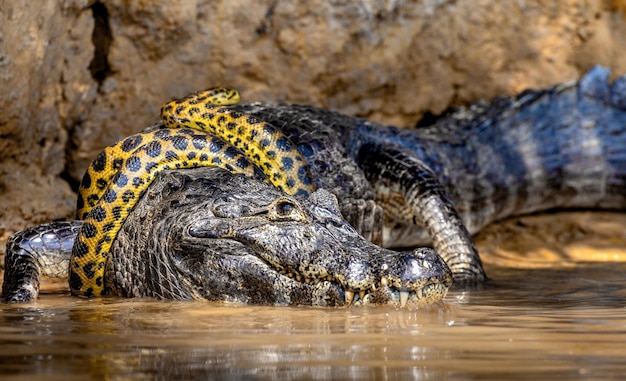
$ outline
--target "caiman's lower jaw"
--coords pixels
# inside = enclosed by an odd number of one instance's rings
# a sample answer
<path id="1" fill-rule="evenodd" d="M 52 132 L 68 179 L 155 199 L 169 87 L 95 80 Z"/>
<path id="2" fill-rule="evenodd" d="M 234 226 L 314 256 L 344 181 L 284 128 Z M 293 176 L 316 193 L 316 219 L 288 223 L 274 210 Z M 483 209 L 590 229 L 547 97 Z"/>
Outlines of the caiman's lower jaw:
<path id="1" fill-rule="evenodd" d="M 353 305 L 380 304 L 393 304 L 401 308 L 408 307 L 422 307 L 440 302 L 444 298 L 448 291 L 450 284 L 436 282 L 426 283 L 421 287 L 415 290 L 401 290 L 390 285 L 386 277 L 382 277 L 379 281 L 369 289 L 365 290 L 351 290 L 341 286 L 344 291 L 346 308 Z M 309 278 L 297 273 L 279 270 L 281 274 L 302 283 L 313 284 L 324 281 L 340 284 L 337 280 L 329 276 L 322 278 Z"/>
<path id="2" fill-rule="evenodd" d="M 398 305 L 402 308 L 407 307 L 422 307 L 440 302 L 448 292 L 449 286 L 443 283 L 428 283 L 416 290 L 402 290 L 389 286 L 386 278 L 382 277 L 379 283 L 367 291 L 363 290 L 358 291 L 350 290 L 345 290 L 345 298 L 346 306 L 365 304 L 393 304 Z"/>

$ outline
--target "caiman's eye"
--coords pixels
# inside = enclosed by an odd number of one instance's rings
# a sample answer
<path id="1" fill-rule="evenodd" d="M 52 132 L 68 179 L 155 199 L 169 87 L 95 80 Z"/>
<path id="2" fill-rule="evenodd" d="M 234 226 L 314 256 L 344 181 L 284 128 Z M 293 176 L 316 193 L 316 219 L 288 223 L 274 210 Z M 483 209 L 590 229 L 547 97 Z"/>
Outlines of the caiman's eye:
<path id="1" fill-rule="evenodd" d="M 306 216 L 296 201 L 285 197 L 283 197 L 273 202 L 269 207 L 268 213 L 268 217 L 270 220 L 283 221 L 289 221 L 306 222 L 307 218 Z"/>
<path id="2" fill-rule="evenodd" d="M 295 207 L 292 203 L 283 201 L 278 203 L 277 203 L 275 207 L 277 215 L 283 217 L 287 217 L 294 211 Z"/>

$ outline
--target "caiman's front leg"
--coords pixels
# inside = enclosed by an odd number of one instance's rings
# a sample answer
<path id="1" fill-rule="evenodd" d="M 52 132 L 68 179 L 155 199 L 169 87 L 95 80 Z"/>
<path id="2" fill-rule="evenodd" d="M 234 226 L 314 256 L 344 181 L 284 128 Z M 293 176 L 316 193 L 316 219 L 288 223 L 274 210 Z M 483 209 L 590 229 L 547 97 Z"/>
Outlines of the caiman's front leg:
<path id="1" fill-rule="evenodd" d="M 10 237 L 6 247 L 4 280 L 2 287 L 2 296 L 5 301 L 11 303 L 22 303 L 35 300 L 39 294 L 40 280 L 42 275 L 61 278 L 68 276 L 69 262 L 74 241 L 82 225 L 82 221 L 65 221 L 44 224 L 18 232 Z"/>
<path id="2" fill-rule="evenodd" d="M 482 264 L 471 238 L 445 188 L 440 184 L 432 170 L 409 152 L 395 146 L 371 143 L 362 145 L 358 151 L 357 160 L 376 192 L 377 203 L 383 206 L 387 217 L 404 220 L 426 228 L 437 252 L 443 257 L 457 281 L 481 281 L 486 279 Z"/>

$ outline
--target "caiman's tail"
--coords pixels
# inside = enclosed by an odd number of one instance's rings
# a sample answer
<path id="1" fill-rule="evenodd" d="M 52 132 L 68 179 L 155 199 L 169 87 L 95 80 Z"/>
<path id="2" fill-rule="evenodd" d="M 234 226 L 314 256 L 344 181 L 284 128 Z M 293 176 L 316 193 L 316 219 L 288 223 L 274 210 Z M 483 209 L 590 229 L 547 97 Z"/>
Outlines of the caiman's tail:
<path id="1" fill-rule="evenodd" d="M 576 82 L 565 83 L 545 90 L 523 92 L 510 104 L 472 126 L 473 133 L 468 135 L 468 142 L 476 158 L 476 165 L 472 175 L 454 179 L 453 195 L 470 230 L 474 232 L 491 221 L 509 216 L 553 208 L 587 208 L 620 210 L 626 208 L 626 75 L 610 83 L 608 69 L 596 66 Z"/>

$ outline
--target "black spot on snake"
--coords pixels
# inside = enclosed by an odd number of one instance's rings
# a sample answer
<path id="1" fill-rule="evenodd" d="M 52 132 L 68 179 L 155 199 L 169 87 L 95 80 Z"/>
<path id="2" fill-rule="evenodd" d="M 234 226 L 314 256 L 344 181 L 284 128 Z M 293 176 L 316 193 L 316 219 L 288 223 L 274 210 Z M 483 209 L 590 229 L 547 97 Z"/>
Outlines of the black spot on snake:
<path id="1" fill-rule="evenodd" d="M 74 272 L 70 272 L 70 276 L 69 283 L 73 289 L 80 289 L 83 287 L 83 283 L 78 274 Z"/>
<path id="2" fill-rule="evenodd" d="M 95 206 L 88 215 L 88 217 L 93 219 L 98 222 L 102 222 L 106 217 L 107 213 L 106 212 L 102 207 L 99 206 Z"/>
<path id="3" fill-rule="evenodd" d="M 163 128 L 155 132 L 155 137 L 158 138 L 163 139 L 169 137 L 173 131 L 173 130 L 167 128 Z"/>
<path id="4" fill-rule="evenodd" d="M 103 151 L 98 154 L 94 160 L 91 165 L 92 169 L 96 172 L 100 172 L 104 170 L 105 169 L 107 160 L 106 159 L 106 153 Z"/>
<path id="5" fill-rule="evenodd" d="M 145 169 L 146 172 L 150 172 L 153 168 L 157 166 L 159 164 L 156 162 L 151 161 L 147 163 L 146 162 Z"/>
<path id="6" fill-rule="evenodd" d="M 104 225 L 102 229 L 104 233 L 105 232 L 108 232 L 114 229 L 115 227 L 115 223 L 111 222 Z"/>
<path id="7" fill-rule="evenodd" d="M 166 151 L 165 154 L 165 159 L 168 161 L 178 161 L 179 159 L 179 157 L 175 152 L 171 151 Z"/>
<path id="8" fill-rule="evenodd" d="M 312 147 L 307 143 L 302 143 L 297 146 L 298 151 L 305 157 L 310 157 L 314 152 Z"/>
<path id="9" fill-rule="evenodd" d="M 186 150 L 188 146 L 188 140 L 186 139 L 181 138 L 173 140 L 173 144 L 174 148 L 182 151 Z"/>
<path id="10" fill-rule="evenodd" d="M 88 253 L 89 249 L 87 245 L 86 245 L 83 241 L 79 240 L 75 243 L 72 253 L 72 255 L 79 258 L 83 257 Z"/>
<path id="11" fill-rule="evenodd" d="M 232 159 L 236 156 L 240 154 L 240 151 L 237 149 L 231 146 L 229 146 L 224 152 L 224 156 L 229 159 Z"/>
<path id="12" fill-rule="evenodd" d="M 85 223 L 81 228 L 81 232 L 83 236 L 87 238 L 91 238 L 95 237 L 98 232 L 98 230 L 93 224 L 89 223 Z"/>
<path id="13" fill-rule="evenodd" d="M 282 152 L 286 152 L 290 151 L 293 147 L 291 143 L 288 139 L 284 137 L 281 137 L 276 140 L 276 147 Z"/>
<path id="14" fill-rule="evenodd" d="M 239 168 L 243 169 L 247 168 L 250 164 L 245 158 L 241 157 L 237 159 L 236 164 Z"/>
<path id="15" fill-rule="evenodd" d="M 128 177 L 123 173 L 122 172 L 118 172 L 113 178 L 113 183 L 114 183 L 118 186 L 122 187 L 127 185 L 128 181 Z"/>
<path id="16" fill-rule="evenodd" d="M 117 194 L 114 190 L 109 188 L 109 189 L 106 190 L 102 197 L 102 200 L 108 203 L 114 203 L 117 198 Z"/>
<path id="17" fill-rule="evenodd" d="M 112 166 L 114 170 L 118 170 L 123 167 L 122 166 L 124 161 L 122 158 L 115 158 L 112 163 Z"/>
<path id="18" fill-rule="evenodd" d="M 135 195 L 134 192 L 130 190 L 125 190 L 121 197 L 123 202 L 126 203 L 127 203 L 132 199 L 136 196 Z"/>
<path id="19" fill-rule="evenodd" d="M 115 220 L 119 220 L 121 217 L 121 213 L 122 209 L 121 206 L 115 206 L 112 210 L 113 217 Z"/>
<path id="20" fill-rule="evenodd" d="M 293 159 L 292 159 L 288 157 L 283 157 L 281 160 L 282 165 L 284 170 L 289 171 L 293 168 Z"/>
<path id="21" fill-rule="evenodd" d="M 299 181 L 306 185 L 310 185 L 311 183 L 310 179 L 308 175 L 308 171 L 307 167 L 303 166 L 302 166 L 298 168 L 298 177 Z"/>
<path id="22" fill-rule="evenodd" d="M 139 177 L 134 177 L 132 182 L 133 186 L 133 187 L 137 188 L 144 184 L 145 182 L 143 178 Z"/>
<path id="23" fill-rule="evenodd" d="M 120 147 L 124 152 L 129 152 L 135 149 L 142 143 L 143 139 L 142 135 L 137 134 L 129 137 L 125 139 L 122 143 Z"/>
<path id="24" fill-rule="evenodd" d="M 192 143 L 195 149 L 200 150 L 201 150 L 205 148 L 207 144 L 207 137 L 204 135 L 195 135 L 192 141 Z"/>
<path id="25" fill-rule="evenodd" d="M 92 279 L 95 275 L 94 267 L 95 263 L 94 262 L 90 262 L 85 265 L 84 265 L 82 269 L 84 274 L 90 279 Z"/>
<path id="26" fill-rule="evenodd" d="M 141 159 L 135 156 L 132 156 L 127 159 L 126 163 L 126 167 L 129 171 L 134 172 L 138 172 L 141 168 Z"/>
<path id="27" fill-rule="evenodd" d="M 89 176 L 89 172 L 86 172 L 81 181 L 81 187 L 84 188 L 90 188 L 92 183 L 92 180 L 90 174 Z"/>
<path id="28" fill-rule="evenodd" d="M 272 126 L 266 123 L 263 127 L 263 130 L 265 134 L 272 135 L 276 133 L 276 129 Z"/>
<path id="29" fill-rule="evenodd" d="M 161 155 L 162 146 L 160 142 L 156 141 L 152 141 L 146 145 L 144 149 L 148 156 L 155 158 Z"/>
<path id="30" fill-rule="evenodd" d="M 103 190 L 107 188 L 108 187 L 108 183 L 105 179 L 100 178 L 96 180 L 96 187 L 101 190 Z"/>

